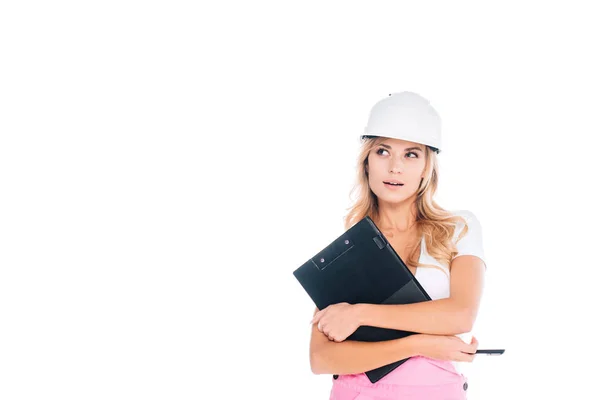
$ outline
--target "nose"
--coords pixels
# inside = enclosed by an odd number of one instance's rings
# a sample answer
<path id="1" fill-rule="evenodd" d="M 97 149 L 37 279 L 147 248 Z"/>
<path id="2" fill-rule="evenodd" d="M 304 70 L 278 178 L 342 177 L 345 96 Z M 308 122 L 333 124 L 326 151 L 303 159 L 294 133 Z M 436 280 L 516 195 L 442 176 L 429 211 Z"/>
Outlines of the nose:
<path id="1" fill-rule="evenodd" d="M 401 158 L 392 158 L 390 162 L 390 173 L 402 173 L 404 169 L 404 166 L 401 160 Z"/>

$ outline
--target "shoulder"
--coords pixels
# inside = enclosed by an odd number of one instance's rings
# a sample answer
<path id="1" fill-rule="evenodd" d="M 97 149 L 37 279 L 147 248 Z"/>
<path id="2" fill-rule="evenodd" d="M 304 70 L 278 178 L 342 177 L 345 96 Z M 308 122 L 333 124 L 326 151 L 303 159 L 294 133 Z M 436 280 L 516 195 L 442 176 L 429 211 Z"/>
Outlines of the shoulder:
<path id="1" fill-rule="evenodd" d="M 460 209 L 462 210 L 457 210 L 451 211 L 453 215 L 461 216 L 467 220 L 467 222 L 470 220 L 476 220 L 477 218 L 475 214 L 471 211 L 466 209 Z"/>
<path id="2" fill-rule="evenodd" d="M 462 217 L 466 223 L 469 230 L 477 230 L 477 231 L 481 230 L 481 225 L 479 220 L 476 214 L 470 210 L 464 209 L 457 210 L 451 211 L 453 215 Z M 459 233 L 463 230 L 464 224 L 461 220 L 456 223 L 455 235 L 455 239 Z"/>
<path id="3" fill-rule="evenodd" d="M 457 222 L 453 238 L 453 242 L 457 245 L 457 252 L 453 258 L 455 258 L 461 255 L 474 255 L 485 261 L 483 246 L 483 238 L 481 225 L 478 218 L 474 212 L 465 209 L 461 210 L 453 211 L 453 214 L 462 217 L 466 223 L 467 228 L 465 233 L 465 224 L 461 221 Z"/>
<path id="4" fill-rule="evenodd" d="M 457 210 L 451 211 L 453 215 L 462 217 L 466 221 L 467 225 L 471 225 L 471 223 L 479 224 L 479 221 L 476 215 L 472 211 L 465 209 L 460 209 L 462 210 Z M 457 224 L 462 225 L 461 221 Z"/>

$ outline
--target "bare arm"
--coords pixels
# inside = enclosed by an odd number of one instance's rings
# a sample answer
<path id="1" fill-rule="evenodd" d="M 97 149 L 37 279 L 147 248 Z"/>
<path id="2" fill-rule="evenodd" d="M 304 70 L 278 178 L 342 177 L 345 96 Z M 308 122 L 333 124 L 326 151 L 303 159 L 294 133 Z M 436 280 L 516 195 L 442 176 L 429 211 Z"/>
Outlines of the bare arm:
<path id="1" fill-rule="evenodd" d="M 364 325 L 430 334 L 453 335 L 471 331 L 477 315 L 483 288 L 485 265 L 481 259 L 475 256 L 465 255 L 454 259 L 451 265 L 450 288 L 450 298 L 410 304 L 391 305 L 357 304 L 360 309 L 360 324 Z"/>
<path id="2" fill-rule="evenodd" d="M 365 372 L 418 354 L 417 349 L 417 341 L 414 335 L 399 339 L 379 342 L 365 342 L 349 340 L 338 342 L 331 341 L 317 328 L 317 324 L 313 324 L 312 329 L 310 347 L 310 362 L 312 372 L 316 374 L 353 374 Z"/>

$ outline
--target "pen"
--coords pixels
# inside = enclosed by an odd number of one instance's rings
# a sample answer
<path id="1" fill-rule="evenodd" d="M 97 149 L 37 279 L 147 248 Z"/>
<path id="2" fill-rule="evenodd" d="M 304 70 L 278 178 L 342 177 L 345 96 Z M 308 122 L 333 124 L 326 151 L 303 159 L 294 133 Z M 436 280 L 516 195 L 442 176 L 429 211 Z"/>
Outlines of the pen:
<path id="1" fill-rule="evenodd" d="M 500 355 L 504 353 L 505 351 L 505 349 L 483 349 L 479 350 L 476 350 L 476 354 L 495 355 Z"/>

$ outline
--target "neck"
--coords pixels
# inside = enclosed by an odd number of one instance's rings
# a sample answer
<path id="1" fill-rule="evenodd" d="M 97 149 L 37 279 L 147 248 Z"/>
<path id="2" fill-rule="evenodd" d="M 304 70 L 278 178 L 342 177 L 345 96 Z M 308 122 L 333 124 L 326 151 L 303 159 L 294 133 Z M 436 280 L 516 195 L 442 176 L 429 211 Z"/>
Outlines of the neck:
<path id="1" fill-rule="evenodd" d="M 395 232 L 401 234 L 407 234 L 413 231 L 416 226 L 417 217 L 416 216 L 416 207 L 414 202 L 409 204 L 380 204 L 376 225 L 382 230 L 390 232 Z"/>

